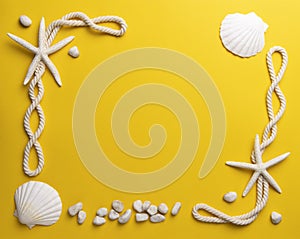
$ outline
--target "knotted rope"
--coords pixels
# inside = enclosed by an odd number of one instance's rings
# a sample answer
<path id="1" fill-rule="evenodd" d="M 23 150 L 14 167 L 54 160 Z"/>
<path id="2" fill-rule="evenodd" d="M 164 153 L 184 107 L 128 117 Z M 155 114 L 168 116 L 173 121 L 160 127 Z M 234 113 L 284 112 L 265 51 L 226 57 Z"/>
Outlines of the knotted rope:
<path id="1" fill-rule="evenodd" d="M 30 83 L 29 88 L 29 97 L 31 101 L 31 104 L 28 108 L 25 114 L 24 121 L 24 127 L 29 139 L 28 143 L 26 144 L 24 152 L 23 165 L 24 172 L 29 176 L 35 176 L 39 174 L 42 170 L 44 165 L 44 157 L 42 148 L 38 140 L 44 128 L 45 124 L 45 117 L 40 103 L 44 94 L 44 89 L 42 81 L 42 77 L 45 71 L 45 63 L 41 60 L 36 68 L 34 76 Z M 126 32 L 127 26 L 125 20 L 117 16 L 102 16 L 95 18 L 90 19 L 88 16 L 83 13 L 79 12 L 73 12 L 66 15 L 61 19 L 52 22 L 49 26 L 46 31 L 46 39 L 47 41 L 46 46 L 49 47 L 55 38 L 58 32 L 63 26 L 78 27 L 84 26 L 89 27 L 98 32 L 100 32 L 115 36 L 122 36 Z M 32 170 L 29 167 L 29 158 L 32 147 L 36 150 L 38 159 L 38 164 L 36 169 Z M 35 109 L 39 119 L 38 126 L 37 130 L 33 133 L 30 127 L 30 119 L 32 114 Z M 120 29 L 118 30 L 103 26 L 97 25 L 98 23 L 114 22 L 120 26 Z M 37 96 L 35 92 L 36 87 L 38 91 Z"/>
<path id="2" fill-rule="evenodd" d="M 280 82 L 282 78 L 287 66 L 288 58 L 287 53 L 285 49 L 279 46 L 275 46 L 268 51 L 267 58 L 267 65 L 271 81 L 271 85 L 268 90 L 266 98 L 267 111 L 269 120 L 269 122 L 265 127 L 260 148 L 261 153 L 273 142 L 276 137 L 277 133 L 277 123 L 282 117 L 286 107 L 286 99 L 279 86 L 279 82 Z M 192 211 L 192 214 L 195 219 L 202 222 L 211 223 L 231 223 L 237 225 L 247 225 L 251 223 L 256 219 L 258 215 L 263 209 L 266 206 L 269 194 L 269 184 L 262 175 L 260 175 L 257 182 L 257 191 L 255 208 L 249 212 L 241 215 L 235 216 L 231 216 L 224 213 L 206 204 L 201 203 L 195 205 Z M 282 57 L 281 67 L 277 75 L 276 75 L 273 64 L 272 55 L 276 52 L 280 53 Z M 280 103 L 279 109 L 276 115 L 274 117 L 272 98 L 273 93 L 275 93 Z M 198 210 L 203 210 L 211 214 L 213 216 L 204 216 L 199 213 Z M 256 163 L 254 152 L 252 150 L 251 159 L 252 163 Z"/>

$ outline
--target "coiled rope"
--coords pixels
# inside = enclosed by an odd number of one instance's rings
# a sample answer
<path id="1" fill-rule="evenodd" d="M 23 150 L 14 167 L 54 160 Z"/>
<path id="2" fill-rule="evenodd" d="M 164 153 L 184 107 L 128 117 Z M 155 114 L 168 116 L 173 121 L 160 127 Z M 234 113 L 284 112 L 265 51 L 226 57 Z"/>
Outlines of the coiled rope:
<path id="1" fill-rule="evenodd" d="M 287 53 L 285 49 L 279 46 L 275 46 L 268 51 L 267 58 L 267 65 L 271 81 L 271 84 L 268 90 L 266 98 L 267 111 L 269 120 L 269 122 L 266 126 L 263 133 L 262 142 L 260 145 L 260 149 L 261 153 L 275 140 L 277 133 L 277 122 L 281 119 L 286 108 L 286 99 L 279 86 L 279 82 L 280 82 L 286 69 L 288 61 Z M 249 212 L 241 215 L 235 216 L 231 216 L 224 213 L 206 204 L 200 203 L 195 205 L 192 210 L 192 214 L 195 219 L 202 222 L 211 223 L 230 223 L 242 226 L 247 225 L 253 222 L 266 205 L 268 200 L 269 192 L 269 184 L 262 175 L 260 175 L 257 182 L 257 191 L 255 208 Z M 281 67 L 277 75 L 276 75 L 273 64 L 272 55 L 276 52 L 280 53 L 282 57 Z M 274 117 L 272 98 L 273 93 L 275 93 L 280 103 L 279 109 L 276 115 Z M 213 216 L 204 216 L 199 213 L 199 210 L 203 210 L 211 214 Z M 252 150 L 251 159 L 252 163 L 256 163 L 255 155 Z"/>
<path id="2" fill-rule="evenodd" d="M 24 119 L 24 127 L 29 140 L 24 149 L 23 168 L 24 172 L 29 176 L 36 176 L 42 171 L 44 164 L 44 157 L 42 148 L 38 140 L 45 126 L 45 118 L 43 110 L 40 103 L 44 94 L 44 87 L 41 79 L 45 71 L 45 63 L 41 60 L 36 68 L 34 76 L 29 85 L 29 97 L 31 101 L 31 105 L 27 109 Z M 104 33 L 118 37 L 123 35 L 126 32 L 127 26 L 126 22 L 121 17 L 115 16 L 102 16 L 90 19 L 88 16 L 80 12 L 73 12 L 66 15 L 61 19 L 53 21 L 46 30 L 46 41 L 47 39 L 46 47 L 49 47 L 55 38 L 58 32 L 63 26 L 78 27 L 89 27 L 98 32 Z M 31 150 L 33 146 L 36 151 L 38 159 L 38 164 L 35 170 L 30 169 L 29 164 L 29 159 Z M 37 130 L 33 133 L 30 127 L 30 119 L 34 111 L 37 112 L 39 120 Z M 118 30 L 103 26 L 97 25 L 98 24 L 108 22 L 117 23 L 121 28 Z M 34 89 L 38 90 L 37 96 Z"/>

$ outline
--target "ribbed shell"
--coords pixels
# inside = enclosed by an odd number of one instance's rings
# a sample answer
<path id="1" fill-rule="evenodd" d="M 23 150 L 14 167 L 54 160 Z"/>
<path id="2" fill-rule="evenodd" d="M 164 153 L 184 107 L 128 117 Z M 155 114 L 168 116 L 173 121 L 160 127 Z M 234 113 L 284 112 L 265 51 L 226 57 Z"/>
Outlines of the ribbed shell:
<path id="1" fill-rule="evenodd" d="M 235 13 L 227 15 L 222 22 L 220 29 L 220 35 L 222 42 L 226 49 L 235 54 L 242 57 L 250 57 L 255 55 L 262 50 L 265 44 L 264 34 L 268 27 L 268 25 L 259 17 L 253 12 L 246 14 Z"/>
<path id="2" fill-rule="evenodd" d="M 57 191 L 46 183 L 34 181 L 29 181 L 18 188 L 15 193 L 14 200 L 15 198 L 16 209 L 14 215 L 18 218 L 20 223 L 27 225 L 30 229 L 36 225 L 43 225 L 48 226 L 56 223 L 60 216 L 62 211 L 62 205 L 60 197 Z"/>

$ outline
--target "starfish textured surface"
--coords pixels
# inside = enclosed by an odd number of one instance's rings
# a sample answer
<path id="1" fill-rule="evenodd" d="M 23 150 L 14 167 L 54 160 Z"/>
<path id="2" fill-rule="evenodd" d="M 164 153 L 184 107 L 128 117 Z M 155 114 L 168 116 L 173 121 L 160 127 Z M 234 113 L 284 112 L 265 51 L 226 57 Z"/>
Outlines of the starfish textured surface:
<path id="1" fill-rule="evenodd" d="M 276 182 L 274 178 L 267 172 L 267 168 L 268 168 L 282 161 L 289 156 L 290 153 L 288 152 L 270 160 L 264 163 L 262 161 L 262 153 L 260 149 L 259 135 L 256 135 L 254 147 L 254 153 L 256 161 L 256 164 L 240 162 L 227 161 L 226 164 L 227 165 L 240 168 L 251 170 L 255 171 L 254 172 L 250 180 L 243 193 L 243 196 L 246 196 L 249 192 L 261 174 L 264 177 L 268 182 L 277 192 L 281 193 L 281 190 L 279 186 Z"/>
<path id="2" fill-rule="evenodd" d="M 25 85 L 29 82 L 33 75 L 40 61 L 43 61 L 45 64 L 49 69 L 58 85 L 61 86 L 62 84 L 59 73 L 57 69 L 48 56 L 49 55 L 54 53 L 62 48 L 72 41 L 74 39 L 74 35 L 66 38 L 52 46 L 48 47 L 47 44 L 46 34 L 45 29 L 45 23 L 44 18 L 42 18 L 40 24 L 39 30 L 38 47 L 33 46 L 33 45 L 21 38 L 14 35 L 10 33 L 8 33 L 8 35 L 11 39 L 15 41 L 25 48 L 34 53 L 35 55 L 29 68 L 24 81 L 24 85 Z"/>

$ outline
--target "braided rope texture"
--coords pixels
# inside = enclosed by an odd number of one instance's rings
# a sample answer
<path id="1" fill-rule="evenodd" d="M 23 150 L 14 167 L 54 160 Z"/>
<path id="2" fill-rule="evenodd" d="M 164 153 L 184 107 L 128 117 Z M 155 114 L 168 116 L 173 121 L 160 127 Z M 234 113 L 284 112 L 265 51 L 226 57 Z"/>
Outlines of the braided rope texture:
<path id="1" fill-rule="evenodd" d="M 40 104 L 44 94 L 44 89 L 42 81 L 42 77 L 45 71 L 45 65 L 43 61 L 40 61 L 35 71 L 34 76 L 29 85 L 29 96 L 31 103 L 25 114 L 24 121 L 24 127 L 29 140 L 24 149 L 23 168 L 25 174 L 29 176 L 37 176 L 42 170 L 44 166 L 44 157 L 42 148 L 38 140 L 45 126 L 45 116 L 42 108 Z M 49 47 L 55 38 L 58 32 L 63 26 L 76 27 L 88 27 L 100 33 L 104 33 L 118 37 L 122 36 L 126 32 L 127 26 L 125 20 L 117 16 L 102 16 L 90 19 L 87 15 L 81 12 L 73 12 L 66 15 L 61 19 L 53 21 L 46 30 L 46 47 Z M 29 168 L 29 159 L 32 148 L 34 148 L 37 154 L 38 160 L 37 168 L 33 170 Z M 34 111 L 36 111 L 38 115 L 38 129 L 33 133 L 30 126 L 30 119 Z M 98 25 L 99 23 L 113 22 L 119 25 L 120 29 L 118 30 L 103 26 Z M 35 94 L 35 89 L 37 89 L 37 94 Z"/>
<path id="2" fill-rule="evenodd" d="M 286 108 L 286 99 L 279 86 L 279 84 L 287 67 L 288 59 L 287 53 L 285 49 L 279 46 L 274 46 L 276 47 L 271 48 L 267 54 L 267 65 L 271 81 L 271 84 L 268 90 L 266 98 L 266 103 L 269 122 L 266 126 L 264 130 L 262 138 L 262 142 L 260 148 L 261 153 L 275 140 L 277 133 L 277 122 L 281 119 Z M 202 203 L 197 204 L 193 207 L 192 212 L 193 217 L 197 220 L 202 222 L 211 223 L 219 223 L 217 224 L 230 223 L 236 225 L 243 226 L 248 225 L 254 221 L 266 205 L 268 200 L 269 192 L 269 184 L 261 174 L 257 182 L 257 188 L 256 203 L 254 209 L 248 212 L 241 215 L 235 216 L 231 216 L 224 213 L 206 204 Z M 272 55 L 276 52 L 282 55 L 282 60 L 281 67 L 277 75 L 276 75 L 273 64 Z M 272 100 L 273 92 L 276 95 L 280 103 L 280 107 L 276 115 L 274 115 Z M 199 213 L 198 210 L 203 210 L 211 214 L 213 216 L 204 216 Z M 252 152 L 251 157 L 252 163 L 256 163 L 254 152 Z"/>

